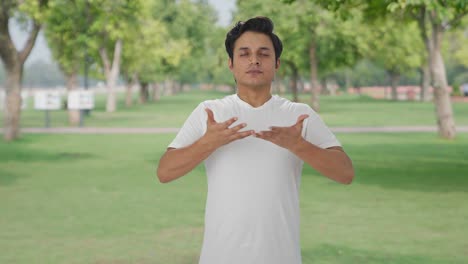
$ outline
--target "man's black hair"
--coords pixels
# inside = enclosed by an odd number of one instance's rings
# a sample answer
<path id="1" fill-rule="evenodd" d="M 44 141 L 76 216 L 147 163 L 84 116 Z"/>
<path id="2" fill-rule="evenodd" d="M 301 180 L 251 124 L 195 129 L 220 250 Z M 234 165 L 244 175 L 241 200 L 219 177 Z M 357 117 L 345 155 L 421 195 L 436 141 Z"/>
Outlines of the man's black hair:
<path id="1" fill-rule="evenodd" d="M 227 33 L 225 43 L 225 47 L 228 54 L 231 60 L 233 60 L 234 45 L 237 39 L 245 32 L 250 31 L 261 33 L 268 35 L 272 41 L 275 52 L 275 58 L 276 62 L 280 57 L 283 49 L 282 43 L 278 36 L 273 33 L 274 25 L 271 19 L 267 17 L 263 17 L 259 16 L 250 19 L 246 21 L 241 21 L 237 22 L 235 26 Z"/>

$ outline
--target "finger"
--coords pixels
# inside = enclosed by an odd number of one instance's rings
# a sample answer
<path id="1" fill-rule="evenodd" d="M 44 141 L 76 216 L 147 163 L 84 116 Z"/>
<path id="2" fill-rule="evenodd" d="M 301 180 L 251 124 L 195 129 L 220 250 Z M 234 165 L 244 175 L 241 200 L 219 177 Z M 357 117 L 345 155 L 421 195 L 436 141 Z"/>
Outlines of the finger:
<path id="1" fill-rule="evenodd" d="M 247 131 L 245 131 L 236 133 L 230 136 L 229 138 L 229 142 L 236 141 L 234 140 L 242 139 L 244 138 L 255 134 L 255 131 L 251 130 Z"/>
<path id="2" fill-rule="evenodd" d="M 301 115 L 299 116 L 295 125 L 295 126 L 300 125 L 302 126 L 304 120 L 308 118 L 310 116 L 306 114 Z"/>
<path id="3" fill-rule="evenodd" d="M 265 139 L 273 137 L 276 133 L 275 133 L 271 131 L 261 131 L 257 133 L 256 132 L 255 136 L 260 138 Z"/>
<path id="4" fill-rule="evenodd" d="M 214 118 L 214 114 L 211 109 L 207 108 L 205 108 L 205 110 L 207 114 L 207 124 L 215 124 L 216 122 Z"/>
<path id="5" fill-rule="evenodd" d="M 249 130 L 247 131 L 239 132 L 235 134 L 236 139 L 241 139 L 255 134 L 255 131 L 253 130 Z"/>
<path id="6" fill-rule="evenodd" d="M 273 141 L 275 137 L 270 133 L 272 132 L 266 131 L 263 131 L 256 133 L 255 136 L 256 137 L 263 140 L 271 142 L 273 142 Z"/>
<path id="7" fill-rule="evenodd" d="M 241 129 L 247 126 L 245 123 L 241 123 L 243 124 L 240 124 L 236 126 L 235 126 L 232 128 L 231 129 L 232 132 L 237 132 Z"/>
<path id="8" fill-rule="evenodd" d="M 284 127 L 279 127 L 274 126 L 270 127 L 270 130 L 274 132 L 279 132 L 285 129 Z"/>
<path id="9" fill-rule="evenodd" d="M 238 120 L 238 118 L 236 117 L 234 117 L 222 123 L 222 126 L 226 128 L 227 128 L 232 125 L 232 124 Z"/>

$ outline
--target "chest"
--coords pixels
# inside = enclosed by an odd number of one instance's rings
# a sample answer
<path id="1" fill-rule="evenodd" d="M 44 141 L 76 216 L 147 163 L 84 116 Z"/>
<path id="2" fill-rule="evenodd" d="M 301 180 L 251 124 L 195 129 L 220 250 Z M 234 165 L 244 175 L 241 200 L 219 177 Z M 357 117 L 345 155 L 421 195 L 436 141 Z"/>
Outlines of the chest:
<path id="1" fill-rule="evenodd" d="M 271 126 L 282 126 L 282 127 L 294 125 L 297 119 L 298 115 L 291 111 L 286 111 L 279 108 L 269 107 L 262 109 L 248 109 L 241 107 L 232 107 L 228 108 L 223 108 L 217 109 L 217 117 L 215 113 L 215 119 L 219 122 L 223 122 L 233 117 L 237 117 L 239 119 L 232 125 L 234 126 L 243 123 L 247 125 L 243 130 L 253 130 L 256 132 L 264 131 L 265 130 L 269 130 Z"/>

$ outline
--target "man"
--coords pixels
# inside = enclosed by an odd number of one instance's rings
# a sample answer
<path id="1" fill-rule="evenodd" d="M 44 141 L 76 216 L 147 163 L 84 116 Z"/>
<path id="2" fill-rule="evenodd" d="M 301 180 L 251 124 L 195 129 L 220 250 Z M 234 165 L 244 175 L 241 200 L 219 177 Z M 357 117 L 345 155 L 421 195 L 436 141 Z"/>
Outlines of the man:
<path id="1" fill-rule="evenodd" d="M 205 228 L 203 245 L 200 260 L 200 264 L 294 264 L 301 263 L 299 228 L 299 187 L 303 161 L 322 174 L 340 183 L 349 184 L 354 176 L 352 163 L 338 141 L 318 116 L 308 105 L 291 102 L 271 93 L 271 85 L 276 71 L 279 67 L 282 44 L 279 38 L 274 34 L 272 21 L 265 17 L 257 17 L 237 24 L 227 35 L 225 43 L 229 57 L 228 64 L 237 84 L 237 93 L 221 99 L 202 102 L 191 114 L 160 161 L 157 173 L 161 182 L 169 182 L 186 174 L 203 161 L 205 162 L 208 184 L 208 190 L 205 215 Z"/>

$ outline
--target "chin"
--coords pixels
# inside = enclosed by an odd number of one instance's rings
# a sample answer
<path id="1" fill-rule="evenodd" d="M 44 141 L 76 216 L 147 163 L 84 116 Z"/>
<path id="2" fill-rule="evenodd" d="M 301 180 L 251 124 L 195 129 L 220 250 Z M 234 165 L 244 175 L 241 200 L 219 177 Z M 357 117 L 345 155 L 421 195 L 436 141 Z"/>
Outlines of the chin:
<path id="1" fill-rule="evenodd" d="M 251 89 L 260 90 L 267 88 L 269 89 L 271 86 L 271 81 L 270 83 L 266 82 L 245 82 L 240 84 L 244 87 L 247 87 Z"/>

